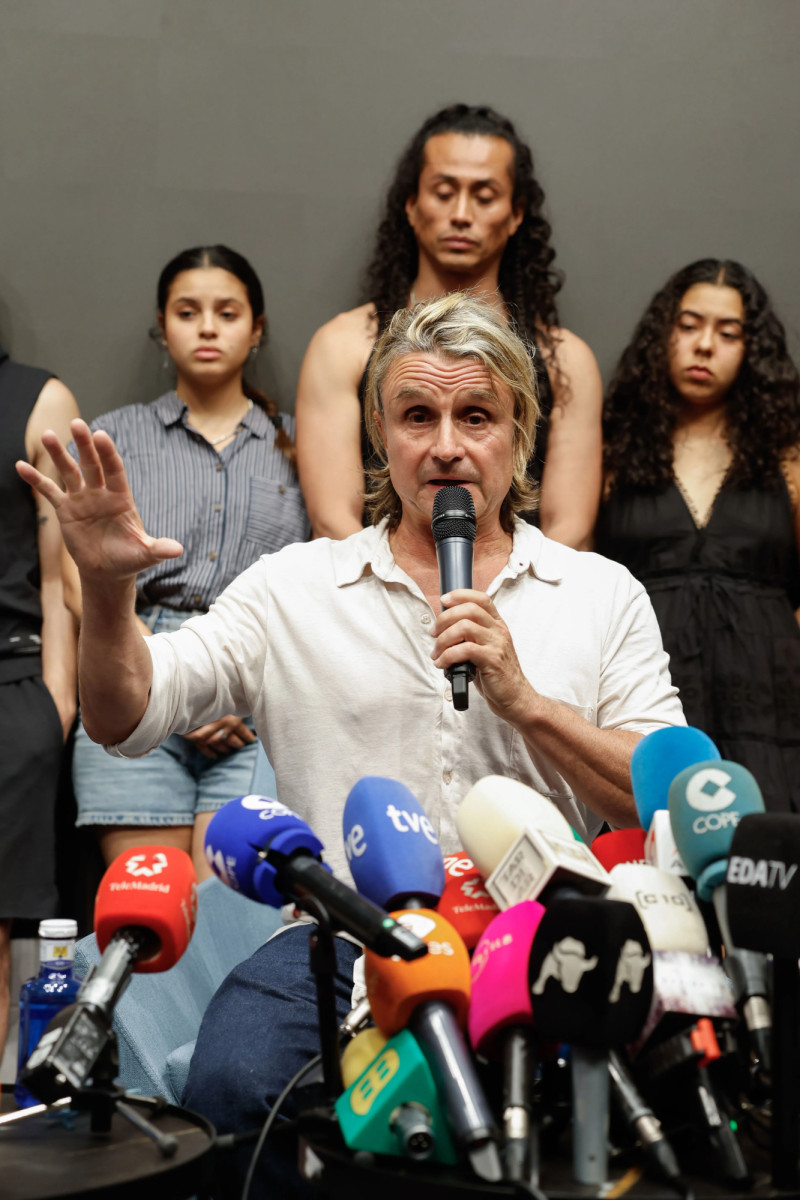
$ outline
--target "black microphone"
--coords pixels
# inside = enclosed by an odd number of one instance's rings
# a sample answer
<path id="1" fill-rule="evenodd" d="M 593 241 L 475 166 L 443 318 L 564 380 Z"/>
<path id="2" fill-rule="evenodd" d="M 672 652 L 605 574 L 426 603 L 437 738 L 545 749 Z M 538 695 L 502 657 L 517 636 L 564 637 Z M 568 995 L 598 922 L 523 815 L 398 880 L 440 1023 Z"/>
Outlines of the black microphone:
<path id="1" fill-rule="evenodd" d="M 434 498 L 432 528 L 436 548 L 440 579 L 440 591 L 442 595 L 456 589 L 472 589 L 473 550 L 477 527 L 473 498 L 465 487 L 450 484 L 440 489 Z M 449 667 L 445 673 L 452 686 L 454 708 L 461 712 L 469 707 L 468 685 L 475 677 L 475 666 L 468 661 Z"/>

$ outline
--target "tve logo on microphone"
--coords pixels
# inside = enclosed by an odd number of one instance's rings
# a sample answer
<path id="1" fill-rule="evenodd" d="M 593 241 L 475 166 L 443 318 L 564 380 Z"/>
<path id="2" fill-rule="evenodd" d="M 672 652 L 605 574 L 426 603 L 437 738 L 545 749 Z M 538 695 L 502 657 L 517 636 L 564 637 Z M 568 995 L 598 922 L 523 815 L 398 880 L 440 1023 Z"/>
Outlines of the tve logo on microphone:
<path id="1" fill-rule="evenodd" d="M 428 817 L 421 813 L 397 807 L 394 803 L 389 803 L 384 811 L 396 832 L 402 834 L 410 833 L 414 835 L 422 834 L 430 844 L 438 847 L 438 838 Z M 368 849 L 363 825 L 357 822 L 346 833 L 344 839 L 346 857 L 349 863 L 355 857 L 361 857 Z"/>

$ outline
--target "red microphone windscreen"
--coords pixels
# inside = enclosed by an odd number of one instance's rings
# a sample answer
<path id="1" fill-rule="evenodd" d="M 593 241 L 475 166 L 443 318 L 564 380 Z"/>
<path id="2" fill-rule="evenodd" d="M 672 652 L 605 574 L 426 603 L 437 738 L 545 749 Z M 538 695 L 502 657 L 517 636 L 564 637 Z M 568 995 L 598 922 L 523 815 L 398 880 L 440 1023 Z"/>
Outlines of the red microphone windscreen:
<path id="1" fill-rule="evenodd" d="M 445 887 L 437 908 L 438 913 L 449 921 L 461 936 L 468 950 L 473 950 L 486 927 L 498 913 L 499 909 L 486 889 L 484 878 L 465 852 L 461 851 L 444 857 L 445 875 Z"/>
<path id="2" fill-rule="evenodd" d="M 148 845 L 129 849 L 118 856 L 106 871 L 99 885 L 95 903 L 95 931 L 99 951 L 104 952 L 114 934 L 127 927 L 142 927 L 152 932 L 159 944 L 155 952 L 139 960 L 134 969 L 142 973 L 165 971 L 174 965 L 186 950 L 195 926 L 197 907 L 197 888 L 195 871 L 190 855 L 173 846 Z"/>
<path id="3" fill-rule="evenodd" d="M 407 1026 L 415 1009 L 425 1001 L 438 1000 L 450 1006 L 461 1026 L 465 1027 L 470 995 L 470 960 L 466 947 L 453 926 L 436 912 L 427 909 L 397 910 L 390 914 L 428 944 L 428 954 L 410 963 L 396 957 L 383 958 L 365 949 L 365 973 L 367 993 L 374 1022 L 385 1036 L 390 1037 Z"/>
<path id="4" fill-rule="evenodd" d="M 646 863 L 645 850 L 645 831 L 640 828 L 631 828 L 604 833 L 595 838 L 591 845 L 592 852 L 609 873 L 613 867 L 621 863 Z"/>

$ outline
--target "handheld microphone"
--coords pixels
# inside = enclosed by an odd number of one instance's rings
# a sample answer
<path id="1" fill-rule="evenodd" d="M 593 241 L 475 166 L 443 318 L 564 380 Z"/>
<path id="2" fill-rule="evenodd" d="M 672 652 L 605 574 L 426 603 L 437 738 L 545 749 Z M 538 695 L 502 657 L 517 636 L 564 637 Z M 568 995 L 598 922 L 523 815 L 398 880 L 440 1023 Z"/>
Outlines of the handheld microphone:
<path id="1" fill-rule="evenodd" d="M 216 811 L 208 826 L 205 839 L 206 857 L 212 869 L 225 884 L 251 898 L 278 908 L 289 900 L 313 915 L 329 919 L 333 927 L 347 932 L 378 954 L 412 959 L 427 953 L 425 944 L 381 909 L 333 876 L 321 860 L 322 844 L 305 822 L 277 800 L 249 794 L 232 801 Z"/>
<path id="2" fill-rule="evenodd" d="M 756 780 L 746 768 L 726 760 L 711 760 L 687 767 L 674 778 L 669 789 L 669 811 L 676 844 L 687 869 L 696 881 L 697 892 L 702 901 L 712 899 L 726 951 L 724 965 L 733 985 L 736 1005 L 746 1024 L 755 1061 L 769 1074 L 771 1069 L 770 1035 L 771 1017 L 764 954 L 737 949 L 728 927 L 725 882 L 731 844 L 736 826 L 745 815 L 764 812 L 764 803 Z"/>
<path id="3" fill-rule="evenodd" d="M 125 851 L 109 867 L 100 882 L 95 905 L 95 930 L 102 959 L 91 968 L 72 1005 L 61 1012 L 47 1028 L 21 1074 L 21 1081 L 39 1100 L 50 1104 L 83 1086 L 112 1037 L 111 1023 L 115 1006 L 125 990 L 134 971 L 144 973 L 168 970 L 186 950 L 195 926 L 197 903 L 196 877 L 190 856 L 183 851 L 172 846 L 146 846 Z"/>
<path id="4" fill-rule="evenodd" d="M 477 529 L 474 503 L 468 489 L 457 485 L 447 485 L 438 490 L 434 498 L 432 528 L 436 548 L 440 579 L 440 594 L 444 595 L 456 589 L 471 589 L 474 545 Z M 452 687 L 454 709 L 464 712 L 469 706 L 468 684 L 476 677 L 473 663 L 463 662 L 448 668 L 445 673 Z"/>
<path id="5" fill-rule="evenodd" d="M 503 1177 L 492 1114 L 459 1027 L 465 1025 L 470 995 L 470 963 L 467 949 L 452 926 L 432 910 L 414 909 L 396 914 L 403 923 L 409 925 L 427 944 L 429 955 L 412 963 L 380 958 L 368 950 L 364 958 L 367 993 L 376 1025 L 389 1038 L 408 1026 L 422 1048 L 444 1099 L 452 1131 L 477 1175 L 491 1182 Z"/>
<path id="6" fill-rule="evenodd" d="M 445 887 L 437 907 L 439 914 L 449 921 L 460 935 L 469 951 L 473 951 L 486 928 L 500 911 L 486 889 L 485 881 L 476 866 L 467 855 L 460 851 L 444 857 Z"/>
<path id="7" fill-rule="evenodd" d="M 401 782 L 387 778 L 367 776 L 353 786 L 346 800 L 343 816 L 344 844 L 349 866 L 359 893 L 380 907 L 389 910 L 416 906 L 431 907 L 437 904 L 445 886 L 445 874 L 439 842 L 430 820 L 412 792 Z"/>

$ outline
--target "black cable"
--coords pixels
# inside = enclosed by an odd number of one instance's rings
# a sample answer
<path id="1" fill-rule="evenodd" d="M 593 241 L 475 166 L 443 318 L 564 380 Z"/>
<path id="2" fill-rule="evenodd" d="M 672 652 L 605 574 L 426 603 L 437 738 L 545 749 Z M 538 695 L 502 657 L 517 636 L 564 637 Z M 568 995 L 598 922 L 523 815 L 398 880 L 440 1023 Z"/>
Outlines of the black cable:
<path id="1" fill-rule="evenodd" d="M 241 1200 L 247 1200 L 255 1173 L 257 1162 L 277 1116 L 290 1093 L 312 1069 L 316 1067 L 322 1060 L 322 1054 L 317 1054 L 300 1068 L 290 1080 L 279 1095 L 267 1116 L 256 1143 L 242 1190 Z"/>

